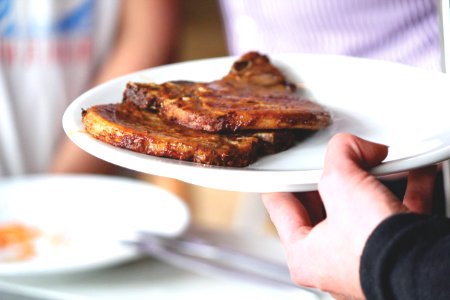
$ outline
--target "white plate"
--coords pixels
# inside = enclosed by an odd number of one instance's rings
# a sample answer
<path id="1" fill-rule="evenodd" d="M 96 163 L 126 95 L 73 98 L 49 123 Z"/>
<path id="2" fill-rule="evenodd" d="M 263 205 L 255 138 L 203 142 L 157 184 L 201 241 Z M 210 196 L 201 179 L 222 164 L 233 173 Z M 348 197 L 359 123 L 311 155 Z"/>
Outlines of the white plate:
<path id="1" fill-rule="evenodd" d="M 181 80 L 206 81 L 220 78 L 227 73 L 236 57 L 227 57 L 187 62 L 159 67 L 127 75 L 98 86 L 80 96 L 68 107 L 63 118 L 63 126 L 70 139 L 84 150 L 111 163 L 142 172 L 175 178 L 194 184 L 212 188 L 246 192 L 303 191 L 315 189 L 323 168 L 323 160 L 327 143 L 334 134 L 341 132 L 352 133 L 369 140 L 390 145 L 390 152 L 384 163 L 373 170 L 375 174 L 382 175 L 399 172 L 442 161 L 450 157 L 450 76 L 441 73 L 423 70 L 394 63 L 339 56 L 294 54 L 271 55 L 273 63 L 283 69 L 292 81 L 304 84 L 316 101 L 325 106 L 332 112 L 334 122 L 329 128 L 322 130 L 287 151 L 265 157 L 245 168 L 234 168 L 214 167 L 145 155 L 114 147 L 93 139 L 84 131 L 81 121 L 81 111 L 95 104 L 120 102 L 127 81 L 149 81 L 158 83 L 170 80 Z"/>
<path id="2" fill-rule="evenodd" d="M 122 240 L 134 239 L 138 231 L 144 230 L 167 236 L 175 236 L 182 233 L 190 222 L 190 214 L 184 202 L 170 193 L 151 184 L 129 179 L 107 176 L 67 175 L 65 176 L 34 176 L 12 179 L 4 179 L 0 181 L 0 223 L 4 224 L 13 221 L 38 228 L 44 235 L 40 242 L 37 253 L 32 259 L 14 262 L 0 262 L 0 276 L 57 274 L 94 269 L 109 266 L 138 258 L 139 254 Z M 56 243 L 48 243 L 54 236 L 63 241 Z"/>

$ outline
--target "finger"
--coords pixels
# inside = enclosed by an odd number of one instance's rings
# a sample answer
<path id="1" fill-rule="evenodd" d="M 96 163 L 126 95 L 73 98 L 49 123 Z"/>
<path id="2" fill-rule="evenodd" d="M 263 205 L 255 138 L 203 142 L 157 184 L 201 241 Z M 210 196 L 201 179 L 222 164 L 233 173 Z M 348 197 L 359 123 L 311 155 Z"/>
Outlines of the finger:
<path id="1" fill-rule="evenodd" d="M 301 202 L 308 213 L 311 223 L 313 226 L 317 224 L 322 221 L 325 217 L 325 212 L 323 204 L 319 194 L 316 192 L 305 192 L 301 193 L 295 193 L 296 198 Z"/>
<path id="2" fill-rule="evenodd" d="M 414 212 L 419 213 L 431 213 L 432 209 L 433 192 L 435 180 L 436 176 L 437 166 L 433 165 L 419 169 L 410 171 L 408 175 L 408 180 L 403 203 L 407 208 Z"/>
<path id="3" fill-rule="evenodd" d="M 308 233 L 311 227 L 311 221 L 307 211 L 298 199 L 291 193 L 267 193 L 262 195 L 262 200 L 277 231 L 280 238 L 283 243 L 288 243 L 295 234 L 297 238 L 301 238 Z"/>

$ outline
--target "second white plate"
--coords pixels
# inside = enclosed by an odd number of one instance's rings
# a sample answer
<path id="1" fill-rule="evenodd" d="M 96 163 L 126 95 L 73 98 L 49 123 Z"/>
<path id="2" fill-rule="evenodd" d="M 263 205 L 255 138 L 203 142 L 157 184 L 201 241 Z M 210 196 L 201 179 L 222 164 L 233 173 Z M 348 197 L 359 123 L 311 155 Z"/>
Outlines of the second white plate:
<path id="1" fill-rule="evenodd" d="M 323 159 L 328 141 L 335 134 L 341 132 L 351 133 L 372 141 L 389 145 L 389 154 L 384 163 L 373 170 L 374 174 L 382 175 L 399 172 L 442 161 L 450 157 L 450 122 L 448 122 L 450 101 L 450 77 L 444 74 L 387 62 L 339 56 L 295 54 L 271 55 L 272 62 L 283 70 L 292 81 L 304 84 L 315 100 L 329 109 L 333 115 L 333 125 L 318 132 L 287 151 L 265 157 L 244 169 L 208 166 L 145 155 L 111 146 L 94 139 L 85 132 L 81 120 L 81 111 L 95 104 L 120 102 L 127 81 L 149 81 L 158 83 L 171 80 L 209 81 L 220 78 L 227 73 L 236 57 L 215 58 L 169 65 L 142 71 L 121 77 L 94 88 L 80 96 L 67 108 L 63 120 L 64 129 L 71 140 L 80 147 L 95 156 L 115 164 L 141 172 L 180 179 L 186 182 L 212 188 L 245 192 L 306 191 L 315 189 L 323 168 Z"/>
<path id="2" fill-rule="evenodd" d="M 138 258 L 140 254 L 134 248 L 123 241 L 135 239 L 139 231 L 146 231 L 165 236 L 175 236 L 184 232 L 190 222 L 190 214 L 186 205 L 176 196 L 149 183 L 119 177 L 86 175 L 42 176 L 37 175 L 1 180 L 0 185 L 0 224 L 18 223 L 37 229 L 41 232 L 39 241 L 32 246 L 37 252 L 29 259 L 10 261 L 0 261 L 0 276 L 21 276 L 63 274 L 102 268 Z"/>

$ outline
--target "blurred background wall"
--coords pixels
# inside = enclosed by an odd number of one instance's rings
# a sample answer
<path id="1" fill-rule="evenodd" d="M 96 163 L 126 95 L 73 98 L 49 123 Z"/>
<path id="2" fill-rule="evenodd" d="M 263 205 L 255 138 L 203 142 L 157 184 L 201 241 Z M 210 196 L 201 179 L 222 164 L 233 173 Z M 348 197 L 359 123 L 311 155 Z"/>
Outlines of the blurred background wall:
<path id="1" fill-rule="evenodd" d="M 217 0 L 182 0 L 183 5 L 182 14 L 184 18 L 183 22 L 180 47 L 178 60 L 189 60 L 201 58 L 223 56 L 227 55 L 227 50 L 219 6 Z"/>

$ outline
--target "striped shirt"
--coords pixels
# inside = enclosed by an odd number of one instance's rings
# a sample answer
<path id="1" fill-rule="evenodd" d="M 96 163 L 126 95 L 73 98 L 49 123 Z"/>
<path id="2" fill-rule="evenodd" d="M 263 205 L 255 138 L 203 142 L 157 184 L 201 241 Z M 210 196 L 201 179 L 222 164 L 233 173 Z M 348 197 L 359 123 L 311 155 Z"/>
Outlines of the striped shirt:
<path id="1" fill-rule="evenodd" d="M 97 68 L 104 60 L 116 34 L 119 6 L 119 2 L 110 0 L 42 0 L 38 1 L 20 0 L 0 0 L 0 177 L 45 172 L 53 158 L 57 144 L 63 135 L 61 121 L 64 110 L 72 100 L 87 89 Z"/>
<path id="2" fill-rule="evenodd" d="M 323 53 L 336 54 L 387 60 L 430 69 L 440 69 L 439 25 L 436 1 L 432 0 L 275 0 L 220 0 L 230 54 L 238 55 L 254 49 L 268 54 L 279 52 Z"/>

